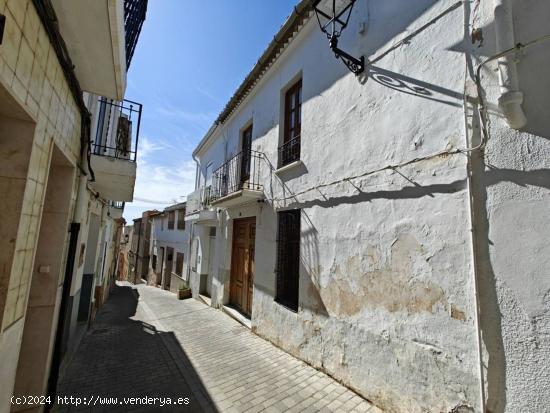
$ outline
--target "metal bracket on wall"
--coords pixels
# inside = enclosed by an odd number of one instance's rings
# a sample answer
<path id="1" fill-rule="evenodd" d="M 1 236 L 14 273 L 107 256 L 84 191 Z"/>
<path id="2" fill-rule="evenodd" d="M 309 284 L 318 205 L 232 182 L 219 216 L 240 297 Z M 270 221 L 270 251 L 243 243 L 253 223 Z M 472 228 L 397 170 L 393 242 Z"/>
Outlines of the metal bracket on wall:
<path id="1" fill-rule="evenodd" d="M 5 22 L 6 18 L 5 15 L 0 14 L 0 45 L 2 44 L 4 31 L 5 26 Z"/>

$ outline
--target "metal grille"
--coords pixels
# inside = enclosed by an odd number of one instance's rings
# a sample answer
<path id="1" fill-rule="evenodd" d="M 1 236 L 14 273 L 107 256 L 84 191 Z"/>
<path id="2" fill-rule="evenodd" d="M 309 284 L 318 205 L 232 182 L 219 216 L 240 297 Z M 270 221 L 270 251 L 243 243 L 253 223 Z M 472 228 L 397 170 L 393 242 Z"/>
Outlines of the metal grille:
<path id="1" fill-rule="evenodd" d="M 263 154 L 252 150 L 247 150 L 239 153 L 225 163 L 213 173 L 213 181 L 212 190 L 210 194 L 211 201 L 221 198 L 243 189 L 258 190 L 262 189 L 260 182 L 260 167 Z"/>
<path id="2" fill-rule="evenodd" d="M 278 213 L 277 257 L 276 268 L 276 301 L 285 306 L 295 311 L 298 309 L 299 287 L 299 269 L 300 247 L 300 210 L 291 210 Z"/>
<path id="3" fill-rule="evenodd" d="M 300 159 L 300 150 L 301 140 L 300 135 L 298 135 L 285 143 L 278 148 L 279 155 L 278 157 L 279 163 L 278 167 L 284 166 Z"/>
<path id="4" fill-rule="evenodd" d="M 125 203 L 126 202 L 120 201 L 110 201 L 110 206 L 117 209 L 124 209 Z"/>
<path id="5" fill-rule="evenodd" d="M 137 147 L 139 138 L 142 109 L 142 104 L 127 100 L 119 102 L 101 97 L 99 100 L 99 110 L 95 138 L 92 142 L 92 154 L 120 159 L 124 159 L 135 162 L 137 154 Z"/>
<path id="6" fill-rule="evenodd" d="M 142 26 L 146 16 L 147 6 L 148 0 L 124 0 L 124 7 L 125 31 L 126 59 L 126 71 L 129 67 L 135 50 Z"/>

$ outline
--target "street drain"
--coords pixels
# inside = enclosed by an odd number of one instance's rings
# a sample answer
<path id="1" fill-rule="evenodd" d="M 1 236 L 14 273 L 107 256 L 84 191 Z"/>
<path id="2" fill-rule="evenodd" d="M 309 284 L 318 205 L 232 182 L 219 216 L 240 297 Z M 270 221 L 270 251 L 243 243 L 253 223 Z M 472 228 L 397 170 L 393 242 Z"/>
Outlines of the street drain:
<path id="1" fill-rule="evenodd" d="M 101 329 L 97 329 L 93 330 L 92 334 L 94 335 L 98 334 L 102 334 L 107 332 L 110 330 L 107 328 L 99 328 Z"/>

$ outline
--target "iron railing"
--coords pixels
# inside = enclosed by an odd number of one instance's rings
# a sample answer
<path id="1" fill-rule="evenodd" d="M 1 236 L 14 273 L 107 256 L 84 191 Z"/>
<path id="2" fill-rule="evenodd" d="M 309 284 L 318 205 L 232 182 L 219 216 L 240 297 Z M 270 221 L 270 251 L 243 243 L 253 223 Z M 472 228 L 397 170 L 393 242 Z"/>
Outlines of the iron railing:
<path id="1" fill-rule="evenodd" d="M 300 159 L 300 152 L 301 140 L 300 135 L 298 135 L 286 142 L 278 148 L 278 167 L 284 166 Z"/>
<path id="2" fill-rule="evenodd" d="M 96 129 L 95 138 L 92 142 L 92 153 L 96 155 L 106 156 L 119 159 L 124 159 L 135 162 L 136 160 L 142 110 L 142 104 L 127 100 L 119 102 L 101 97 L 99 100 L 99 110 L 96 123 L 97 127 Z"/>
<path id="3" fill-rule="evenodd" d="M 239 153 L 226 162 L 213 173 L 213 180 L 212 189 L 210 195 L 210 201 L 214 201 L 221 198 L 243 189 L 256 190 L 261 190 L 262 186 L 260 183 L 260 167 L 263 154 L 256 151 L 248 150 Z"/>
<path id="4" fill-rule="evenodd" d="M 110 201 L 110 206 L 117 209 L 124 209 L 125 203 L 126 202 L 120 201 Z"/>
<path id="5" fill-rule="evenodd" d="M 210 201 L 211 187 L 210 185 L 208 186 L 202 186 L 191 193 L 187 196 L 186 203 L 186 214 L 189 215 L 202 210 L 207 209 Z"/>
<path id="6" fill-rule="evenodd" d="M 148 0 L 124 0 L 124 15 L 125 35 L 126 57 L 126 71 L 129 67 L 135 50 L 142 26 L 146 16 L 147 6 Z"/>

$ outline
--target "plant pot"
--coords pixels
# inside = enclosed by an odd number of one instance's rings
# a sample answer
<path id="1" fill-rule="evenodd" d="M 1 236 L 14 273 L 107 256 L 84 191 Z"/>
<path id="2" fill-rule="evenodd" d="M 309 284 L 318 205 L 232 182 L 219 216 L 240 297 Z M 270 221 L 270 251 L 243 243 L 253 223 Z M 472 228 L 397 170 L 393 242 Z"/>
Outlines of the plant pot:
<path id="1" fill-rule="evenodd" d="M 192 295 L 191 289 L 187 288 L 188 289 L 179 289 L 178 292 L 178 299 L 181 300 L 186 299 L 191 297 Z"/>

